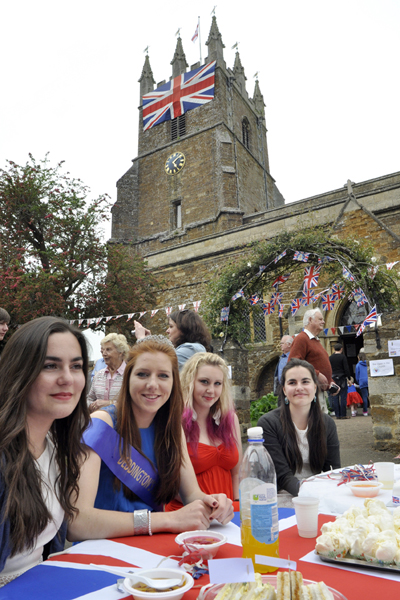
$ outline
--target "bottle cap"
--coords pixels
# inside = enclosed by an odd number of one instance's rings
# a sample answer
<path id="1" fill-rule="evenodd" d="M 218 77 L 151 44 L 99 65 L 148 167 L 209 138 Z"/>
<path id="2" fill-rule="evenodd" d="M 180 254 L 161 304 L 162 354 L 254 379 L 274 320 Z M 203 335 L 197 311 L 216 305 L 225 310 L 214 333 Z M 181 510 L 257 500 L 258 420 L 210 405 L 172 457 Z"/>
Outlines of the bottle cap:
<path id="1" fill-rule="evenodd" d="M 249 439 L 257 439 L 262 440 L 263 436 L 263 431 L 262 427 L 253 427 L 248 429 L 247 430 L 247 434 Z"/>

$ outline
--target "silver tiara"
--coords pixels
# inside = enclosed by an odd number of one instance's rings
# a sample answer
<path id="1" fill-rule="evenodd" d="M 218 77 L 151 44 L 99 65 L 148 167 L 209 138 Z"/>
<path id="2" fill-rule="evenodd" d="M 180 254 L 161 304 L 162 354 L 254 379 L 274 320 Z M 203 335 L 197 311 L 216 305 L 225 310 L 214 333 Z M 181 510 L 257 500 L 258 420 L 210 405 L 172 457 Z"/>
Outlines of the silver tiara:
<path id="1" fill-rule="evenodd" d="M 166 337 L 162 335 L 149 335 L 137 340 L 136 341 L 137 344 L 146 341 L 154 341 L 160 343 L 167 344 L 174 348 L 174 347 L 171 341 Z"/>

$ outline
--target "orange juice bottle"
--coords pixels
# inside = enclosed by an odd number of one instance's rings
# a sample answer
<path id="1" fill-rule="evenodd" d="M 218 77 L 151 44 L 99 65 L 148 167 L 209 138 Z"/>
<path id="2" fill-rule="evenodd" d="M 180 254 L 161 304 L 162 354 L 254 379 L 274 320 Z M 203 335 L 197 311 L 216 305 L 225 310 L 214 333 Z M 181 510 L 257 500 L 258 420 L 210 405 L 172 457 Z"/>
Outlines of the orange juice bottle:
<path id="1" fill-rule="evenodd" d="M 241 538 L 243 549 L 243 557 L 252 559 L 255 571 L 261 573 L 266 573 L 276 571 L 278 567 L 272 567 L 256 563 L 255 555 L 279 557 L 279 532 L 277 499 L 276 476 L 274 465 L 272 459 L 263 445 L 263 431 L 261 427 L 254 427 L 247 430 L 249 444 L 240 467 L 239 477 L 240 481 L 239 490 L 241 526 Z"/>

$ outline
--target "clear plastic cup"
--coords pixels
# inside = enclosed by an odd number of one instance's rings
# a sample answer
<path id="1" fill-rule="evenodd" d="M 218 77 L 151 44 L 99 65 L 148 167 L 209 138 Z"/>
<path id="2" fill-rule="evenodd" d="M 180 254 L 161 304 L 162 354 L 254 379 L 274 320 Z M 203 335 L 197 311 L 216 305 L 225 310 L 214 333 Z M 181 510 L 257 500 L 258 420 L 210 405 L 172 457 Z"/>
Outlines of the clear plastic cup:
<path id="1" fill-rule="evenodd" d="M 392 489 L 394 484 L 394 462 L 376 462 L 374 464 L 378 479 L 379 482 L 383 483 L 383 489 Z"/>

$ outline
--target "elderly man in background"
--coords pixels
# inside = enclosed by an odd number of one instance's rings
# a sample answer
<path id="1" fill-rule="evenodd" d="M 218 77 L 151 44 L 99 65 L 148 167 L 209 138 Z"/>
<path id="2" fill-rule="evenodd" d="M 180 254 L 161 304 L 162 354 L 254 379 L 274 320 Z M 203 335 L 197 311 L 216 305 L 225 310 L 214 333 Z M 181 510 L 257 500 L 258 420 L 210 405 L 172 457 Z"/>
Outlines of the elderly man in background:
<path id="1" fill-rule="evenodd" d="M 130 349 L 125 336 L 121 334 L 110 333 L 101 340 L 101 351 L 106 367 L 96 372 L 93 379 L 91 388 L 87 398 L 90 412 L 93 412 L 105 406 L 115 403 L 122 385 L 124 371 L 126 366 L 126 361 Z"/>
<path id="2" fill-rule="evenodd" d="M 293 342 L 293 337 L 289 335 L 284 335 L 281 339 L 280 343 L 282 354 L 279 359 L 275 370 L 274 377 L 274 394 L 278 396 L 279 392 L 281 378 L 283 369 L 286 364 L 288 360 L 290 349 Z"/>
<path id="3" fill-rule="evenodd" d="M 323 330 L 325 326 L 324 317 L 319 309 L 310 309 L 305 312 L 303 319 L 304 330 L 295 337 L 288 358 L 289 362 L 293 358 L 298 358 L 306 361 L 313 365 L 316 372 L 320 389 L 318 396 L 323 412 L 328 413 L 325 397 L 323 392 L 330 388 L 332 380 L 332 370 L 328 354 L 318 338 L 318 334 Z"/>

